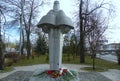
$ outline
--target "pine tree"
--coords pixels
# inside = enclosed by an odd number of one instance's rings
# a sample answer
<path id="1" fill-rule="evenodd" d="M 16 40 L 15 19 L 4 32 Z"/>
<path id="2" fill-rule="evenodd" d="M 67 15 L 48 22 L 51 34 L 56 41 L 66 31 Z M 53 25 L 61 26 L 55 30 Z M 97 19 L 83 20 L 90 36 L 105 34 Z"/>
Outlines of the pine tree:
<path id="1" fill-rule="evenodd" d="M 39 55 L 42 54 L 46 54 L 48 46 L 47 48 L 47 44 L 44 37 L 39 36 L 38 41 L 37 39 L 37 44 L 35 48 L 35 50 Z"/>

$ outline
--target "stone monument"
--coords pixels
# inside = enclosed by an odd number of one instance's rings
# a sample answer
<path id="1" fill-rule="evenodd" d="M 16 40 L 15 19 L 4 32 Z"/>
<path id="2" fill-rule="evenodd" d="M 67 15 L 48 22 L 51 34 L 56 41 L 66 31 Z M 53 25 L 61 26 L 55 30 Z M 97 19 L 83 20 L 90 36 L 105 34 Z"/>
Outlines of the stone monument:
<path id="1" fill-rule="evenodd" d="M 42 28 L 45 33 L 48 33 L 49 39 L 49 53 L 50 65 L 50 69 L 53 70 L 59 70 L 60 66 L 61 68 L 62 59 L 62 55 L 63 39 L 63 34 L 68 32 L 69 30 L 73 28 L 72 22 L 70 18 L 66 16 L 64 12 L 61 10 L 60 11 L 60 6 L 59 1 L 55 1 L 54 3 L 53 10 L 51 10 L 46 14 L 48 15 L 43 16 L 39 23 L 38 22 L 38 27 Z"/>
<path id="2" fill-rule="evenodd" d="M 62 55 L 63 39 L 63 34 L 67 33 L 69 30 L 74 28 L 73 25 L 72 21 L 69 17 L 68 18 L 65 14 L 63 10 L 60 10 L 60 6 L 59 1 L 55 1 L 54 4 L 53 9 L 49 11 L 46 15 L 42 17 L 37 26 L 40 28 L 42 28 L 43 32 L 48 33 L 49 41 L 49 54 L 50 70 L 46 73 L 48 74 L 54 78 L 51 78 L 49 76 L 48 80 L 47 78 L 43 76 L 42 78 L 37 78 L 41 76 L 38 75 L 44 74 L 44 70 L 43 72 L 39 71 L 36 71 L 33 75 L 33 76 L 30 80 L 30 81 L 81 81 L 77 79 L 77 80 L 76 79 L 76 78 L 72 80 L 69 80 L 65 79 L 65 80 L 61 77 L 60 77 L 56 79 L 58 80 L 54 79 L 56 77 L 64 75 L 64 72 L 67 73 L 67 69 L 62 69 L 63 72 L 60 75 L 61 70 L 60 72 L 60 68 L 62 67 Z M 74 71 L 72 75 L 72 72 L 71 72 L 69 73 L 68 74 L 74 77 Z M 36 76 L 38 77 L 33 77 L 35 76 Z M 43 79 L 45 80 L 42 80 Z"/>

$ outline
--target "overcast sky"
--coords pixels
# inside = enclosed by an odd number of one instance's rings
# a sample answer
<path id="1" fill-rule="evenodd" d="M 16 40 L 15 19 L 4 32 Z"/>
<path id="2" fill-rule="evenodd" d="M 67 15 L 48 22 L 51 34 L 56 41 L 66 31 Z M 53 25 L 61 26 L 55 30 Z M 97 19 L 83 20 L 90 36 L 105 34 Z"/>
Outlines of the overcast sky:
<path id="1" fill-rule="evenodd" d="M 106 38 L 108 39 L 108 43 L 115 43 L 113 42 L 117 43 L 120 42 L 120 0 L 104 0 L 104 2 L 111 2 L 113 4 L 115 12 L 113 15 L 114 15 L 111 19 L 109 25 L 109 29 L 107 29 L 107 31 L 105 33 Z M 73 13 L 75 10 L 75 2 L 74 1 L 76 0 L 58 0 L 60 3 L 60 7 L 63 11 L 64 9 L 64 11 L 68 16 L 72 18 L 73 17 Z M 45 15 L 50 9 L 51 8 L 46 8 L 48 9 L 44 11 L 43 14 Z M 52 2 L 51 9 L 52 9 L 53 4 Z M 56 0 L 51 0 L 53 2 Z M 103 1 L 101 0 L 97 0 L 98 1 Z M 96 1 L 94 0 L 92 0 L 94 1 Z"/>
<path id="2" fill-rule="evenodd" d="M 118 43 L 119 42 L 120 44 L 120 0 L 104 0 L 106 2 L 111 2 L 113 4 L 115 11 L 114 16 L 111 18 L 109 26 L 109 30 L 108 28 L 106 32 L 105 31 L 106 38 L 107 38 L 109 43 L 115 43 L 113 42 Z M 69 15 L 72 15 L 70 14 L 73 10 L 74 12 L 74 3 L 73 5 L 74 1 L 73 3 L 74 0 L 59 0 L 61 5 L 61 7 L 64 11 L 65 9 L 65 12 L 71 17 L 73 17 Z M 94 1 L 96 0 L 92 0 Z M 101 0 L 99 0 L 101 1 L 103 0 Z M 69 3 L 71 4 L 68 4 Z"/>
<path id="3" fill-rule="evenodd" d="M 114 19 L 109 23 L 111 23 L 109 28 L 111 29 L 108 29 L 107 34 L 107 36 L 106 36 L 109 40 L 109 42 L 117 42 L 118 43 L 119 42 L 120 44 L 120 0 L 111 0 L 113 4 L 115 7 L 115 16 L 111 19 Z"/>
<path id="4" fill-rule="evenodd" d="M 116 43 L 120 42 L 120 1 L 118 0 L 105 0 L 103 1 L 107 2 L 111 1 L 115 8 L 115 12 L 116 11 L 114 16 L 111 20 L 109 27 L 109 29 L 105 32 L 106 38 L 107 38 L 109 43 L 111 43 L 118 42 Z M 72 18 L 73 16 L 73 12 L 75 11 L 75 7 L 74 0 L 58 0 L 60 3 L 60 9 L 61 7 L 62 11 L 63 9 L 67 16 L 68 16 Z M 51 5 L 48 6 L 50 7 L 46 6 L 44 7 L 42 12 L 41 16 L 44 15 L 46 15 L 49 10 L 53 8 L 53 4 L 55 0 L 51 0 Z M 17 37 L 16 35 L 17 39 L 18 41 L 19 39 L 18 35 Z M 9 39 L 12 41 L 13 41 L 11 38 Z"/>

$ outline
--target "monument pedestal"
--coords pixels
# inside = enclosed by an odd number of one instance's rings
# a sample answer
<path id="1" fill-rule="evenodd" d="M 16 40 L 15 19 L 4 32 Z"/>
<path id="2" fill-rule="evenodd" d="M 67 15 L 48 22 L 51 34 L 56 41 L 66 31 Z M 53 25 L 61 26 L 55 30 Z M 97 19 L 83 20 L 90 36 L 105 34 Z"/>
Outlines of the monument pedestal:
<path id="1" fill-rule="evenodd" d="M 47 71 L 46 73 L 47 70 L 42 70 L 38 69 L 40 70 L 36 70 L 33 75 L 30 79 L 29 81 L 80 81 L 79 74 L 78 72 L 70 70 L 66 73 L 61 76 L 59 76 L 56 78 L 51 77 L 51 75 L 47 74 Z"/>

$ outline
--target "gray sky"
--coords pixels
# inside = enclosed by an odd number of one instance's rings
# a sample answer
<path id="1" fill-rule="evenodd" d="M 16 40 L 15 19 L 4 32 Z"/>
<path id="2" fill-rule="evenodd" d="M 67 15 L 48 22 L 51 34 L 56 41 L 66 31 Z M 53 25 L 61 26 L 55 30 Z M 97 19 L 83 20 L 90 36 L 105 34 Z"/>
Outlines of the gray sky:
<path id="1" fill-rule="evenodd" d="M 107 38 L 109 43 L 115 43 L 113 42 L 117 43 L 120 42 L 120 0 L 104 0 L 106 2 L 111 2 L 113 4 L 115 11 L 114 15 L 110 20 L 109 25 L 109 29 L 107 29 L 106 33 L 105 31 L 106 38 Z M 61 8 L 64 10 L 65 10 L 66 13 L 71 17 L 73 17 L 69 15 L 72 15 L 70 13 L 75 10 L 74 9 L 73 6 L 74 8 L 73 4 L 74 6 L 73 2 L 74 3 L 73 1 L 75 0 L 58 0 L 62 2 L 59 3 L 61 4 Z M 94 1 L 96 0 L 92 0 Z M 101 0 L 99 0 L 101 1 L 103 0 Z M 71 4 L 68 4 L 69 3 Z"/>
<path id="2" fill-rule="evenodd" d="M 114 16 L 111 20 L 110 22 L 109 29 L 105 32 L 106 38 L 107 38 L 109 43 L 120 42 L 120 1 L 118 0 L 103 0 L 106 2 L 111 1 L 115 8 L 115 12 L 116 11 Z M 75 6 L 74 1 L 76 0 L 59 0 L 60 2 L 60 9 L 61 7 L 62 11 L 63 9 L 67 16 L 68 16 L 72 18 L 73 16 L 73 11 L 75 11 Z M 43 7 L 43 11 L 41 15 L 41 16 L 46 15 L 49 10 L 53 8 L 53 5 L 54 1 L 56 0 L 51 0 L 52 4 L 51 5 L 50 4 L 48 9 L 48 6 L 45 6 Z M 16 40 L 19 40 L 19 37 L 18 36 L 14 36 L 18 39 Z M 10 39 L 11 41 L 15 41 L 11 38 Z"/>
<path id="3" fill-rule="evenodd" d="M 120 44 L 120 0 L 111 0 L 113 4 L 115 7 L 115 16 L 111 19 L 113 19 L 110 23 L 110 27 L 109 28 L 111 29 L 108 29 L 106 37 L 109 39 L 109 42 L 117 42 L 118 43 L 119 42 Z"/>

